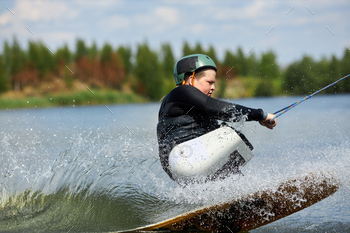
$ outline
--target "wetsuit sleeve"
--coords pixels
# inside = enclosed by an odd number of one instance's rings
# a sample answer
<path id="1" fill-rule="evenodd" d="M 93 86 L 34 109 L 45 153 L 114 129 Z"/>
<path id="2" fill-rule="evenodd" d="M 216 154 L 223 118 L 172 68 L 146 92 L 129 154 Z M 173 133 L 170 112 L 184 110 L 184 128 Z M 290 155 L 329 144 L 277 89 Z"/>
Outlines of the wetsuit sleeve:
<path id="1" fill-rule="evenodd" d="M 209 97 L 196 88 L 188 85 L 178 87 L 173 90 L 174 91 L 169 97 L 168 101 L 180 103 L 195 107 L 196 108 L 206 112 L 211 115 L 217 119 L 226 121 L 231 119 L 238 120 L 245 115 L 248 121 L 254 120 L 257 121 L 264 120 L 264 113 L 262 109 L 257 109 L 246 107 L 241 105 L 235 104 Z"/>

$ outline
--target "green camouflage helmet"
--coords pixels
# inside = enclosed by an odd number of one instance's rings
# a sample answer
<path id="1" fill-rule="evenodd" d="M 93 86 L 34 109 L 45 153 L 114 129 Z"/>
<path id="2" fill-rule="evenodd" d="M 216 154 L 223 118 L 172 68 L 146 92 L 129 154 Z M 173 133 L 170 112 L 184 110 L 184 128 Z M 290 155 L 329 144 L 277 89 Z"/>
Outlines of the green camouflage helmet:
<path id="1" fill-rule="evenodd" d="M 176 85 L 179 85 L 183 83 L 185 73 L 189 72 L 193 72 L 201 68 L 205 68 L 206 67 L 211 68 L 217 71 L 217 68 L 214 62 L 209 56 L 202 54 L 192 54 L 194 55 L 189 55 L 182 58 L 176 63 L 174 70 L 174 78 Z"/>

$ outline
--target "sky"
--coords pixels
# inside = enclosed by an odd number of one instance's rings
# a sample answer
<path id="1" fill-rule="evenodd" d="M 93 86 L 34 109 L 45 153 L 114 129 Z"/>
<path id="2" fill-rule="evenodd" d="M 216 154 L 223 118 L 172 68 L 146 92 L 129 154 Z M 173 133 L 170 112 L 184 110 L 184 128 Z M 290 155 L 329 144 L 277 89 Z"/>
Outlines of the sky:
<path id="1" fill-rule="evenodd" d="M 130 46 L 135 54 L 138 43 L 147 43 L 152 49 L 159 51 L 162 44 L 169 43 L 172 47 L 175 58 L 179 59 L 182 54 L 182 48 L 185 41 L 194 46 L 199 42 L 205 50 L 210 46 L 215 47 L 218 59 L 223 59 L 226 49 L 235 52 L 239 46 L 245 54 L 253 53 L 258 57 L 264 52 L 273 51 L 277 56 L 277 60 L 280 65 L 287 65 L 307 55 L 311 56 L 316 60 L 334 55 L 341 59 L 346 49 L 350 49 L 350 0 L 308 0 L 302 1 L 280 0 L 249 0 L 245 1 L 221 0 L 212 1 L 200 0 L 165 0 L 161 1 L 127 0 L 112 1 L 72 0 L 51 1 L 31 0 L 18 0 L 12 1 L 0 0 L 0 52 L 2 52 L 4 41 L 12 42 L 14 35 L 25 50 L 29 41 L 42 41 L 52 53 L 66 44 L 74 51 L 77 38 L 82 39 L 90 46 L 95 41 L 100 49 L 104 43 L 109 43 L 115 48 L 122 46 Z"/>

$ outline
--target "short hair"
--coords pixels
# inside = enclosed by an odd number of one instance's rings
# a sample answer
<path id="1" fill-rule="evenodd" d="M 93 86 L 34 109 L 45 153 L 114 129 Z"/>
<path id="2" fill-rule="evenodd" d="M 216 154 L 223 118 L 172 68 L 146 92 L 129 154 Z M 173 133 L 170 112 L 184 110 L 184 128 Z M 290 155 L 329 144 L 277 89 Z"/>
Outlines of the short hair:
<path id="1" fill-rule="evenodd" d="M 207 70 L 214 70 L 214 69 L 207 67 L 202 67 L 204 68 L 197 69 L 194 76 L 198 79 L 199 79 L 204 76 L 204 72 Z M 191 75 L 192 77 L 193 72 L 186 72 L 184 76 L 184 80 L 186 81 L 188 80 Z"/>

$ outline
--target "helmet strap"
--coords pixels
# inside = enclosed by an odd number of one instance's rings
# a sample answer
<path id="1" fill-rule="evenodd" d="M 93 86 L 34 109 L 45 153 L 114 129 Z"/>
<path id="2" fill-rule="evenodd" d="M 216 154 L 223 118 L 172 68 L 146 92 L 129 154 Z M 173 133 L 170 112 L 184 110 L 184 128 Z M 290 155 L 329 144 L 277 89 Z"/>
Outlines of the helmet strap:
<path id="1" fill-rule="evenodd" d="M 194 86 L 194 81 L 193 80 L 195 73 L 195 72 L 194 70 L 191 76 L 191 85 Z"/>

